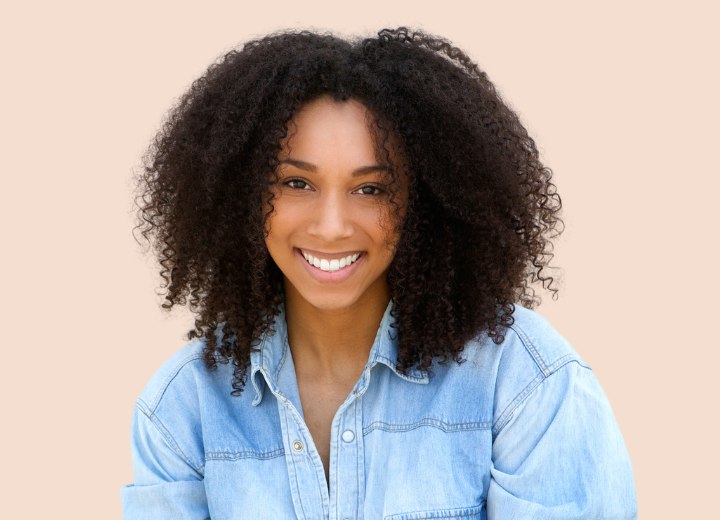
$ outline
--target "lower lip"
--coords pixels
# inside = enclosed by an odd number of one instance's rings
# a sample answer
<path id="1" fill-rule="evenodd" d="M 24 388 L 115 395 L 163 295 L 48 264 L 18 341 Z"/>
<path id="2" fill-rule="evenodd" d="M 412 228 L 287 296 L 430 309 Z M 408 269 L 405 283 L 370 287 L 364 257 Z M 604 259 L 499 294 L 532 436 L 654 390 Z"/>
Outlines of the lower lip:
<path id="1" fill-rule="evenodd" d="M 339 283 L 348 279 L 357 269 L 360 264 L 364 261 L 365 256 L 364 252 L 354 263 L 350 265 L 335 271 L 324 271 L 315 267 L 307 262 L 299 249 L 295 248 L 295 253 L 299 260 L 311 276 L 317 281 L 323 283 Z"/>

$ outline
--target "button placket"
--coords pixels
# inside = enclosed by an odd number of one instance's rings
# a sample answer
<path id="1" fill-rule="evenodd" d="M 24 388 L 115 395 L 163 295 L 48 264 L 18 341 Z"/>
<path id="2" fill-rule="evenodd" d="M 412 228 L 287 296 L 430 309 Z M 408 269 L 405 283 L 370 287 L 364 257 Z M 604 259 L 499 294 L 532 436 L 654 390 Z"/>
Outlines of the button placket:
<path id="1" fill-rule="evenodd" d="M 336 472 L 334 476 L 334 486 L 331 490 L 331 506 L 332 518 L 353 519 L 358 518 L 360 494 L 359 482 L 362 476 L 358 474 L 360 470 L 359 466 L 362 462 L 361 447 L 358 446 L 359 440 L 357 433 L 357 426 L 362 420 L 361 401 L 355 393 L 355 399 L 344 408 L 339 417 L 333 433 L 335 435 L 333 444 L 336 450 L 334 454 L 336 458 Z"/>
<path id="2" fill-rule="evenodd" d="M 285 456 L 295 512 L 299 520 L 319 520 L 327 517 L 328 499 L 324 476 L 318 480 L 318 469 L 313 461 L 308 431 L 301 417 L 291 402 L 282 396 L 277 396 L 285 445 L 286 454 Z M 317 482 L 321 482 L 323 486 L 319 486 Z"/>

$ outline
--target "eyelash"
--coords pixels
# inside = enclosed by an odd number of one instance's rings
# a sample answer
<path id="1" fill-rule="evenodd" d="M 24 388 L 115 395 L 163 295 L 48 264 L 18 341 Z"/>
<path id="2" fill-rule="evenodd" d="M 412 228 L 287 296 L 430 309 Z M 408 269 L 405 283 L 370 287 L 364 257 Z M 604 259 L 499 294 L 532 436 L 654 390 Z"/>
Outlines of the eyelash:
<path id="1" fill-rule="evenodd" d="M 367 184 L 360 187 L 355 191 L 363 190 L 367 188 L 371 188 L 377 192 L 373 193 L 362 193 L 363 195 L 370 196 L 378 196 L 383 195 L 386 191 L 382 187 L 372 184 Z M 283 184 L 294 190 L 305 190 L 305 187 L 300 188 L 292 185 L 295 183 L 301 183 L 306 186 L 310 186 L 308 182 L 301 179 L 296 178 L 292 178 L 283 182 Z"/>

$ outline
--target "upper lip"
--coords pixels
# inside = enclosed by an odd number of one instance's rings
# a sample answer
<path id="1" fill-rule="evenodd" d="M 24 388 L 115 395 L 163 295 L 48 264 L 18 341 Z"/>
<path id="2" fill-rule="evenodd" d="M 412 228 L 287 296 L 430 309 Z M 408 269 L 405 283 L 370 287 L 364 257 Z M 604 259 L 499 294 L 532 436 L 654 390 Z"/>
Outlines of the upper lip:
<path id="1" fill-rule="evenodd" d="M 341 259 L 356 254 L 361 254 L 363 251 L 351 251 L 336 253 L 331 253 L 316 251 L 308 249 L 302 248 L 298 248 L 299 251 L 306 253 L 320 259 L 326 259 L 330 260 L 335 259 Z"/>

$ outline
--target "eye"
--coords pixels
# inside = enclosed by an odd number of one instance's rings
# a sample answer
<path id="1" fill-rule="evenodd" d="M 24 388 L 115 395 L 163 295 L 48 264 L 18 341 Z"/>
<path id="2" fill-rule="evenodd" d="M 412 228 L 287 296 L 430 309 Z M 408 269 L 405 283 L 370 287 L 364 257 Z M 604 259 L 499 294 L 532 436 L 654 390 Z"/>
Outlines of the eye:
<path id="1" fill-rule="evenodd" d="M 293 178 L 288 180 L 283 183 L 292 189 L 305 190 L 310 188 L 309 184 L 305 180 Z"/>
<path id="2" fill-rule="evenodd" d="M 374 185 L 367 185 L 360 187 L 357 191 L 364 195 L 368 195 L 375 196 L 385 193 L 385 190 L 378 186 Z"/>

